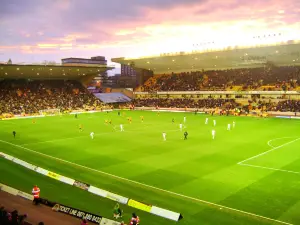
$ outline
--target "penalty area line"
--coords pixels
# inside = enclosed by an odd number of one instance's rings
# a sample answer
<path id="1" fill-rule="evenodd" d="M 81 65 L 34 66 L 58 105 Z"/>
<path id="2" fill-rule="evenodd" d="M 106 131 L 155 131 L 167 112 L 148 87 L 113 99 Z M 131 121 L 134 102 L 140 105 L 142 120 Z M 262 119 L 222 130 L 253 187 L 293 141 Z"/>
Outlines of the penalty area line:
<path id="1" fill-rule="evenodd" d="M 273 148 L 269 150 L 256 155 L 246 159 L 237 163 L 238 164 L 240 165 L 243 164 L 243 163 L 259 157 L 268 153 L 276 150 L 280 148 L 295 142 L 299 140 L 300 140 L 300 138 L 296 138 L 298 139 L 295 139 L 291 141 L 288 142 L 276 147 L 273 147 Z"/>
<path id="2" fill-rule="evenodd" d="M 272 221 L 280 224 L 293 225 L 293 224 L 286 222 L 270 218 L 256 214 L 237 209 L 229 207 L 215 203 L 199 199 L 194 197 L 188 196 L 178 193 L 172 191 L 166 190 L 153 186 L 139 182 L 125 178 L 114 175 L 106 172 L 88 167 L 72 162 L 52 156 L 33 150 L 25 147 L 8 142 L 1 140 L 0 141 L 0 142 L 20 148 L 33 153 L 59 161 L 82 168 L 112 177 L 119 180 L 126 181 L 126 182 L 135 184 L 142 187 L 147 187 L 147 188 L 159 191 L 183 198 L 191 200 L 215 207 L 222 208 L 235 212 L 261 219 L 269 221 Z"/>
<path id="3" fill-rule="evenodd" d="M 280 169 L 273 168 L 271 167 L 267 167 L 255 165 L 249 164 L 240 163 L 239 165 L 251 167 L 264 169 L 278 171 L 292 173 L 296 174 L 300 174 L 300 172 L 288 170 Z"/>
<path id="4" fill-rule="evenodd" d="M 271 148 L 275 148 L 276 146 L 271 145 L 271 141 L 272 142 L 276 140 L 287 139 L 298 138 L 296 137 L 280 137 L 282 138 L 277 138 L 269 140 L 267 143 Z"/>

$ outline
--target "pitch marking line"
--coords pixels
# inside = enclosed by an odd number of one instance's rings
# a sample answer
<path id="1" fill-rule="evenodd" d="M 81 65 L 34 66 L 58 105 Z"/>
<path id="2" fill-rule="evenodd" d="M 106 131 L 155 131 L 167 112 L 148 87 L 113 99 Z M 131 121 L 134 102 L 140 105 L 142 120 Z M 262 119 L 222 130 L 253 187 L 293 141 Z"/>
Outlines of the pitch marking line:
<path id="1" fill-rule="evenodd" d="M 252 167 L 264 169 L 278 171 L 292 173 L 296 174 L 300 174 L 300 172 L 293 171 L 281 169 L 278 169 L 270 167 L 259 166 L 250 164 L 239 164 L 239 165 Z"/>
<path id="2" fill-rule="evenodd" d="M 295 142 L 299 140 L 300 140 L 300 138 L 298 138 L 296 139 L 281 145 L 273 148 L 267 151 L 261 153 L 252 157 L 246 159 L 237 163 L 238 164 L 240 165 L 243 164 L 243 163 L 248 161 L 259 157 L 268 153 L 276 150 L 280 148 Z"/>
<path id="3" fill-rule="evenodd" d="M 296 139 L 279 146 L 275 147 L 273 147 L 270 143 L 275 140 L 285 139 L 290 138 L 296 138 L 294 137 L 281 137 L 283 138 L 278 138 L 270 140 L 267 144 L 271 147 L 273 148 L 267 151 L 252 157 L 238 163 L 238 165 L 251 167 L 270 170 L 276 171 L 287 172 L 287 173 L 300 174 L 300 172 L 288 170 L 280 169 L 269 167 L 267 167 L 255 165 L 244 163 L 245 162 L 250 160 L 254 158 L 256 158 L 260 156 L 268 153 L 272 151 L 282 147 L 286 145 L 290 144 L 299 140 L 300 138 L 298 138 Z"/>
<path id="4" fill-rule="evenodd" d="M 282 138 L 277 138 L 269 140 L 267 143 L 271 148 L 275 148 L 276 146 L 271 145 L 271 141 L 272 142 L 276 140 L 287 139 L 296 138 L 298 137 L 280 137 Z"/>
<path id="5" fill-rule="evenodd" d="M 25 147 L 8 142 L 1 140 L 0 141 L 0 142 L 14 146 L 36 154 L 69 164 L 78 167 L 82 168 L 112 177 L 116 179 L 124 181 L 135 184 L 142 187 L 146 187 L 155 190 L 167 193 L 176 196 L 191 200 L 216 207 L 225 209 L 243 214 L 257 218 L 266 220 L 276 222 L 280 224 L 293 225 L 293 224 L 286 222 L 266 217 L 256 214 L 229 207 L 222 205 L 203 200 L 193 197 L 188 196 L 174 192 L 167 190 L 162 189 L 154 186 L 149 185 L 139 182 L 125 178 L 114 175 L 100 170 L 98 170 L 91 168 L 62 159 L 42 153 Z"/>

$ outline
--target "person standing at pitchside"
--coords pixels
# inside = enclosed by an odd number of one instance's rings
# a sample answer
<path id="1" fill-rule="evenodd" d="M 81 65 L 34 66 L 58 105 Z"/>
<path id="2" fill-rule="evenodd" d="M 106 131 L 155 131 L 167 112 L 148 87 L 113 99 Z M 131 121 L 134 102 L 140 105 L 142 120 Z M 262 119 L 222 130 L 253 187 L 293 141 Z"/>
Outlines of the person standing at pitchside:
<path id="1" fill-rule="evenodd" d="M 32 190 L 33 198 L 34 196 L 33 203 L 36 205 L 38 205 L 40 201 L 40 190 L 37 185 L 35 185 Z"/>

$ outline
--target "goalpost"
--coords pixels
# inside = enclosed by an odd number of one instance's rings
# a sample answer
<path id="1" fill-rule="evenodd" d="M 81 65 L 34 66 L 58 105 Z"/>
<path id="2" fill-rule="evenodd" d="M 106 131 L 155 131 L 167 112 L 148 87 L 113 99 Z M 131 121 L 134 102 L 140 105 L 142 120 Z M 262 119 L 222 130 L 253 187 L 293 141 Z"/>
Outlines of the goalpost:
<path id="1" fill-rule="evenodd" d="M 41 110 L 39 111 L 40 115 L 51 116 L 60 115 L 60 109 L 44 109 L 46 110 Z"/>

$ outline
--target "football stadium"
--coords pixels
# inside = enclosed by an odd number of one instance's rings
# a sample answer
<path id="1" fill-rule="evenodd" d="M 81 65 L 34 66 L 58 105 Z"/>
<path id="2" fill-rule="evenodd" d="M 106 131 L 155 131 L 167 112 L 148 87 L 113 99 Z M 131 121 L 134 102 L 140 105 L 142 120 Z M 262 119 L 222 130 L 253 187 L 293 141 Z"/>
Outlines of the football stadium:
<path id="1" fill-rule="evenodd" d="M 119 58 L 113 60 L 136 71 L 136 79 L 143 82 L 134 89 L 107 87 L 104 78 L 102 86 L 94 86 L 92 93 L 89 86 L 98 75 L 112 68 L 106 66 L 62 65 L 57 66 L 1 64 L 1 92 L 0 97 L 1 131 L 1 198 L 5 204 L 8 192 L 16 198 L 20 198 L 32 207 L 31 201 L 38 201 L 37 211 L 51 207 L 48 212 L 53 218 L 60 212 L 87 221 L 92 224 L 119 224 L 123 223 L 160 225 L 177 224 L 229 224 L 300 224 L 299 176 L 300 172 L 300 115 L 299 62 L 300 46 L 298 40 L 271 46 L 262 46 L 239 49 L 228 49 L 206 52 L 181 53 L 133 59 Z M 38 197 L 31 191 L 34 185 L 38 190 Z M 149 65 L 156 68 L 150 71 L 153 75 L 149 76 Z M 59 224 L 75 224 L 68 221 Z M 30 223 L 30 215 L 26 220 Z"/>
<path id="2" fill-rule="evenodd" d="M 11 1 L 3 0 L 0 7 L 0 225 L 209 225 L 300 225 L 300 36 L 299 1 L 229 1 L 161 0 L 125 1 L 56 1 Z"/>

